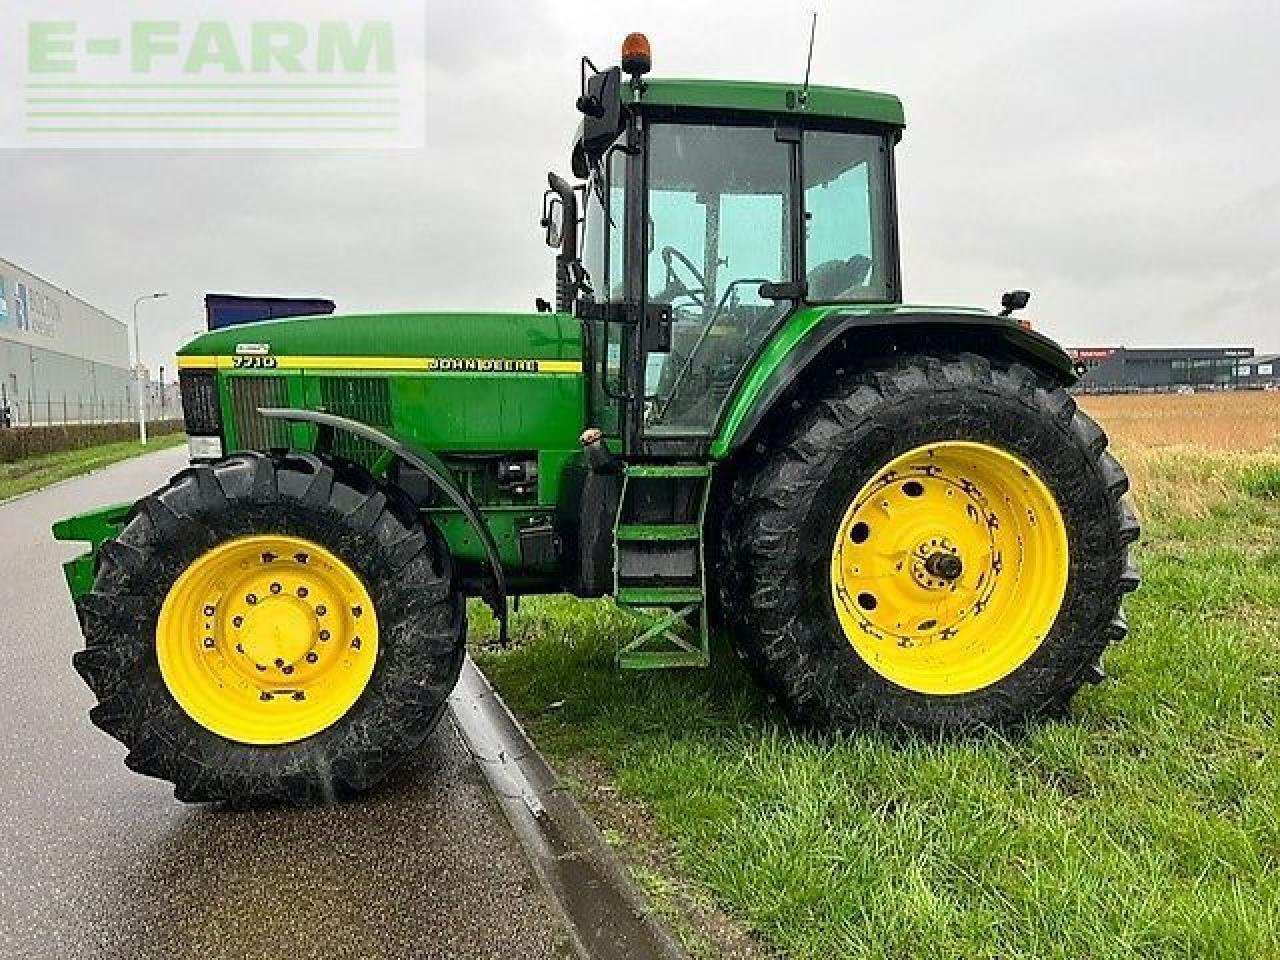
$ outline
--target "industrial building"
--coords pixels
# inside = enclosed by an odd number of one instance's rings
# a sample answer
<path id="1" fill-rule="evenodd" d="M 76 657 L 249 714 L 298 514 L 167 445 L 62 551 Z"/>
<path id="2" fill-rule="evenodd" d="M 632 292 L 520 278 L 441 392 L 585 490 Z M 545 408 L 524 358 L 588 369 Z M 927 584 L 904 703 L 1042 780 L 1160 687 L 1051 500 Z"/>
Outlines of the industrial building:
<path id="1" fill-rule="evenodd" d="M 124 420 L 137 416 L 126 325 L 100 310 L 7 261 L 0 259 L 0 424 L 7 421 L 13 425 Z"/>
<path id="2" fill-rule="evenodd" d="M 1066 351 L 1084 368 L 1080 390 L 1103 392 L 1139 390 L 1169 391 L 1181 388 L 1204 389 L 1240 389 L 1251 385 L 1250 363 L 1256 354 L 1253 347 L 1156 348 L 1097 347 L 1077 347 Z"/>
<path id="3" fill-rule="evenodd" d="M 1280 354 L 1269 354 L 1255 356 L 1240 363 L 1241 382 L 1243 386 L 1253 389 L 1280 389 Z"/>

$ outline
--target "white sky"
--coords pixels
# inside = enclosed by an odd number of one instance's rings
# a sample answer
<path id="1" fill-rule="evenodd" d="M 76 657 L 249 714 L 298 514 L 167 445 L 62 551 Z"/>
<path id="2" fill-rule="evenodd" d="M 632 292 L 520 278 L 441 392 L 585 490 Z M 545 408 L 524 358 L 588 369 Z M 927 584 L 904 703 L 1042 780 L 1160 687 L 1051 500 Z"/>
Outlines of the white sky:
<path id="1" fill-rule="evenodd" d="M 1068 345 L 1248 345 L 1280 351 L 1280 4 L 1262 0 L 1215 3 L 1161 0 L 1055 3 L 862 0 L 820 3 L 813 82 L 896 92 L 905 102 L 908 127 L 897 157 L 905 290 L 908 301 L 995 305 L 1002 290 L 1023 286 L 1035 293 L 1027 317 Z M 202 321 L 202 295 L 209 291 L 332 297 L 341 311 L 531 309 L 535 295 L 552 296 L 552 255 L 542 244 L 537 219 L 548 167 L 567 175 L 580 54 L 611 64 L 626 31 L 647 31 L 654 49 L 654 75 L 800 80 L 812 4 L 506 0 L 428 0 L 428 147 L 420 152 L 0 152 L 0 254 L 124 319 L 139 293 L 167 289 L 170 300 L 144 305 L 144 357 L 154 371 Z"/>

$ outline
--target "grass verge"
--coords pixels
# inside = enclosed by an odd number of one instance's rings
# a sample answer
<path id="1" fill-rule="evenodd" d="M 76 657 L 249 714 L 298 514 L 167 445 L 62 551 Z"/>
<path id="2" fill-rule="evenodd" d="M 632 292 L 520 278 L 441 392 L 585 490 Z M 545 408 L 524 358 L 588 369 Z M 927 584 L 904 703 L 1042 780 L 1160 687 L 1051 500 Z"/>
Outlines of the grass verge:
<path id="1" fill-rule="evenodd" d="M 764 947 L 798 958 L 925 957 L 1274 957 L 1280 952 L 1280 501 L 1275 495 L 1276 454 L 1230 455 L 1193 449 L 1125 450 L 1145 525 L 1141 554 L 1146 584 L 1128 603 L 1133 633 L 1106 658 L 1111 681 L 1080 694 L 1070 722 L 1041 726 L 1019 741 L 897 746 L 872 733 L 824 741 L 786 729 L 722 647 L 706 672 L 619 674 L 611 664 L 616 643 L 634 634 L 634 625 L 612 605 L 555 598 L 527 603 L 514 622 L 515 649 L 476 652 L 483 668 L 553 760 L 570 772 L 600 768 L 599 783 L 573 776 L 607 830 L 615 831 L 650 891 L 691 888 L 754 933 Z M 617 812 L 617 803 L 591 803 L 594 790 L 643 811 L 643 823 Z M 700 954 L 717 954 L 719 940 L 687 933 Z"/>
<path id="2" fill-rule="evenodd" d="M 186 441 L 185 433 L 175 433 L 152 438 L 145 448 L 136 441 L 113 443 L 30 458 L 11 463 L 0 464 L 0 501 L 142 454 L 178 445 Z"/>

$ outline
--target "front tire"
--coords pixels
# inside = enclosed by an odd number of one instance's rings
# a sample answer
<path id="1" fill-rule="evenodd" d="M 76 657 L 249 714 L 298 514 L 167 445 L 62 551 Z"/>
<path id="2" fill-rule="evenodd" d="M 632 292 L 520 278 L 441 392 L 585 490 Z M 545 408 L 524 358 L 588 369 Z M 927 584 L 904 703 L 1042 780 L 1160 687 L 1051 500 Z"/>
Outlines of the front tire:
<path id="1" fill-rule="evenodd" d="M 437 531 L 422 524 L 413 506 L 394 489 L 381 486 L 359 467 L 306 454 L 243 453 L 211 465 L 194 466 L 136 505 L 118 538 L 103 545 L 93 590 L 77 604 L 87 646 L 73 658 L 75 667 L 99 699 L 91 721 L 130 748 L 126 763 L 133 771 L 172 781 L 178 799 L 189 801 L 316 803 L 341 799 L 370 788 L 411 755 L 439 720 L 464 657 L 465 618 L 462 600 L 452 584 L 449 552 Z"/>
<path id="2" fill-rule="evenodd" d="M 1018 364 L 962 354 L 908 359 L 838 378 L 796 405 L 807 412 L 757 450 L 760 460 L 738 473 L 724 530 L 721 604 L 740 652 L 756 676 L 797 721 L 832 729 L 872 725 L 934 736 L 1021 725 L 1034 718 L 1061 712 L 1083 682 L 1100 679 L 1103 649 L 1126 634 L 1121 599 L 1139 583 L 1128 554 L 1139 527 L 1126 501 L 1127 476 L 1106 448 L 1105 434 L 1058 385 Z"/>

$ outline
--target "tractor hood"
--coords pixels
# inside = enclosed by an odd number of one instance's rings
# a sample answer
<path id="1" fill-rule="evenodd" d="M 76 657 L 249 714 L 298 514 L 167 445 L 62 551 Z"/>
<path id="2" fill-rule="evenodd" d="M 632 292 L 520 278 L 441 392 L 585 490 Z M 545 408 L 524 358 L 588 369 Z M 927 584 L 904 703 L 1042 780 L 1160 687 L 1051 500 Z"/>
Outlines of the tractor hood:
<path id="1" fill-rule="evenodd" d="M 555 313 L 403 313 L 367 315 L 333 315 L 267 320 L 202 334 L 178 350 L 179 367 L 364 369 L 389 367 L 389 362 L 404 360 L 408 367 L 467 370 L 490 361 L 571 361 L 580 365 L 582 358 L 581 324 L 572 315 Z M 520 367 L 501 364 L 497 368 L 518 372 Z"/>

